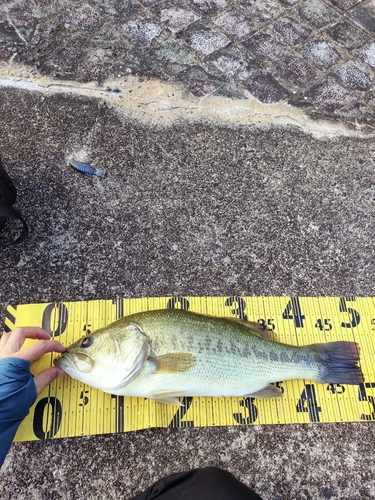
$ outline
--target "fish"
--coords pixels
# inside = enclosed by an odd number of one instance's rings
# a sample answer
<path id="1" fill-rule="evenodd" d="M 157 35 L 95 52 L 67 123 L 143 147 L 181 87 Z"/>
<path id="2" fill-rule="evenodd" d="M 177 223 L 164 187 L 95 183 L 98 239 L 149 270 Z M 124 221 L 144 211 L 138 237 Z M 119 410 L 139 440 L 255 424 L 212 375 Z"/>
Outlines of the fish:
<path id="1" fill-rule="evenodd" d="M 85 174 L 92 175 L 96 175 L 102 178 L 106 178 L 106 170 L 100 170 L 91 165 L 86 163 L 73 160 L 72 159 L 69 163 L 72 167 L 81 172 Z"/>
<path id="2" fill-rule="evenodd" d="M 280 381 L 295 379 L 307 379 L 318 383 L 341 384 L 360 384 L 365 379 L 359 365 L 360 351 L 358 344 L 351 341 L 339 341 L 302 346 L 289 345 L 265 337 L 259 324 L 242 320 L 238 318 L 214 317 L 180 309 L 162 309 L 136 313 L 122 318 L 83 337 L 68 347 L 53 363 L 59 367 L 73 378 L 93 387 L 114 395 L 133 396 L 148 398 L 162 403 L 182 406 L 179 397 L 196 396 L 274 398 L 282 396 L 282 389 L 273 384 Z"/>

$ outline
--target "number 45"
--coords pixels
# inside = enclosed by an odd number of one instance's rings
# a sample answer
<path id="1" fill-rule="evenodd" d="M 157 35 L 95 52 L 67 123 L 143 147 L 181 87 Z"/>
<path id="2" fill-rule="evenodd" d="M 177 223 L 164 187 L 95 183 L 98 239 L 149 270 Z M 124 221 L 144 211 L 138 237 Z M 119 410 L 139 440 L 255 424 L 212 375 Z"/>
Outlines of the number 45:
<path id="1" fill-rule="evenodd" d="M 326 318 L 324 319 L 317 319 L 317 323 L 316 323 L 315 327 L 320 329 L 320 331 L 328 331 L 332 329 L 332 324 L 330 324 L 330 319 Z"/>

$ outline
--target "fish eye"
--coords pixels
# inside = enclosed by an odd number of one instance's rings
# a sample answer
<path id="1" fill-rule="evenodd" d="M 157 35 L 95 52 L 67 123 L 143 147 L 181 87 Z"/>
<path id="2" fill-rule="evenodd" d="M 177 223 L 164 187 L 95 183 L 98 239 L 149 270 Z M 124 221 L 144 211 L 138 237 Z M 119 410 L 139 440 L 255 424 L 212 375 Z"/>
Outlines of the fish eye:
<path id="1" fill-rule="evenodd" d="M 81 347 L 86 348 L 92 345 L 92 339 L 90 337 L 86 337 L 82 340 L 81 345 Z"/>

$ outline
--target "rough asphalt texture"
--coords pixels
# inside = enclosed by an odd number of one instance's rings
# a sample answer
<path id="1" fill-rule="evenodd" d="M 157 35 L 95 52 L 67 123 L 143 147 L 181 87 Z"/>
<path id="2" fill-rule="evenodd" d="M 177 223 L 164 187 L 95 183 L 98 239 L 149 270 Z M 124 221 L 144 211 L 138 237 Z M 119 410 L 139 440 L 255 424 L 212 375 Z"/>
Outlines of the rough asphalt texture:
<path id="1" fill-rule="evenodd" d="M 12 86 L 0 88 L 0 153 L 20 193 L 17 205 L 33 231 L 24 245 L 0 252 L 0 318 L 9 303 L 162 295 L 374 295 L 374 182 L 375 146 L 373 136 L 374 2 L 336 1 L 292 1 L 159 3 L 115 1 L 16 0 L 0 4 L 1 70 Z M 209 464 L 225 467 L 266 499 L 375 499 L 373 422 L 357 424 L 307 425 L 193 429 L 153 429 L 127 434 L 15 444 L 0 472 L 1 499 L 70 499 L 128 498 L 164 475 Z M 304 113 L 349 127 L 347 134 L 311 136 L 309 122 L 304 128 L 263 123 L 194 119 L 194 114 L 155 121 L 128 112 L 126 97 L 134 74 L 143 81 L 164 79 L 171 85 L 184 85 L 186 101 L 202 99 L 225 108 L 254 97 L 265 103 L 281 100 L 302 107 Z M 106 90 L 106 78 L 122 106 L 112 106 L 107 99 L 80 93 L 33 91 L 13 87 L 48 77 L 50 82 L 76 84 L 93 80 Z M 108 179 L 84 176 L 67 165 L 73 155 L 108 170 Z"/>

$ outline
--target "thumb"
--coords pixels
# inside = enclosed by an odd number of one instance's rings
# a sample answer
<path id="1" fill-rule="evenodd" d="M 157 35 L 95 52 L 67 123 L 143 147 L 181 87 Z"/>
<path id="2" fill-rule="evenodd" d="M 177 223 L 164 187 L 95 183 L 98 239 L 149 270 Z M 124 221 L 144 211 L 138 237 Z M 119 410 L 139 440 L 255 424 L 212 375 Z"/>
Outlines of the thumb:
<path id="1" fill-rule="evenodd" d="M 33 378 L 36 386 L 37 394 L 38 395 L 54 380 L 58 377 L 62 377 L 66 373 L 58 367 L 54 366 L 46 369 Z"/>

